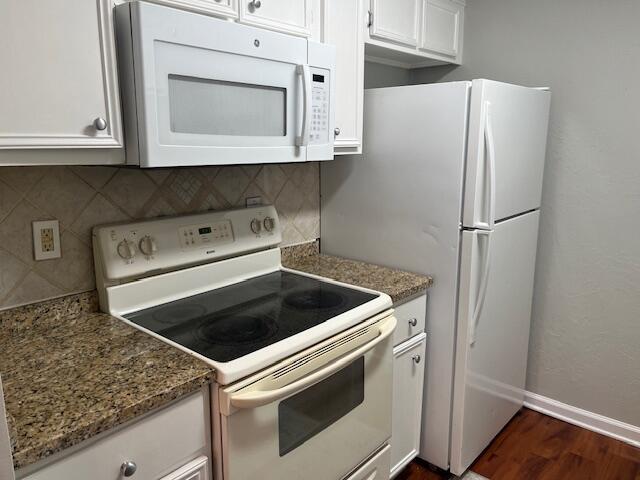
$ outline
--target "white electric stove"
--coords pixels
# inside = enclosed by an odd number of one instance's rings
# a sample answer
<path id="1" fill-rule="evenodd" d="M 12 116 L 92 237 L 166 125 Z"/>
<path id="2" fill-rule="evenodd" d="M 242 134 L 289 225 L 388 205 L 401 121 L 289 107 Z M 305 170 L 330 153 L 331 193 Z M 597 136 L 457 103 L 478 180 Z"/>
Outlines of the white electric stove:
<path id="1" fill-rule="evenodd" d="M 277 213 L 271 205 L 244 209 L 156 219 L 125 224 L 98 226 L 93 233 L 95 267 L 101 310 L 212 365 L 216 381 L 212 388 L 215 479 L 233 480 L 253 478 L 270 479 L 364 479 L 376 472 L 383 477 L 389 472 L 388 444 L 391 426 L 392 365 L 391 334 L 396 324 L 388 295 L 283 268 L 280 261 L 281 228 Z"/>

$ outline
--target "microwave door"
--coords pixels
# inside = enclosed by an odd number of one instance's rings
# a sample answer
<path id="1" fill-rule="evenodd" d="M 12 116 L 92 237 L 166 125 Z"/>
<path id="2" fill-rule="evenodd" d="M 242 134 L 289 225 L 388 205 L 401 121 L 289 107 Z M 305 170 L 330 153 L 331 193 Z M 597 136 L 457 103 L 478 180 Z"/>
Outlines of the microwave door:
<path id="1" fill-rule="evenodd" d="M 307 65 L 307 40 L 301 39 L 150 4 L 136 2 L 131 5 L 132 30 L 136 77 L 138 139 L 141 167 L 155 167 L 184 165 L 239 164 L 306 161 L 311 121 L 304 118 L 311 115 L 311 74 L 302 65 Z"/>

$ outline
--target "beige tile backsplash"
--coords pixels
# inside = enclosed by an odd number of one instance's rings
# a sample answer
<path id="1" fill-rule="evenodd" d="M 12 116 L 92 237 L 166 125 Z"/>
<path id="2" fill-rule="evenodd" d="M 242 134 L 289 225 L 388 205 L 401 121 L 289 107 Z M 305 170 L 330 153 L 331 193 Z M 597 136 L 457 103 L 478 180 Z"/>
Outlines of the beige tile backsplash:
<path id="1" fill-rule="evenodd" d="M 319 176 L 317 163 L 142 170 L 135 168 L 101 167 L 0 167 L 0 309 L 38 301 L 61 295 L 90 290 L 95 287 L 91 248 L 91 229 L 94 225 L 127 220 L 243 206 L 247 197 L 261 196 L 264 203 L 275 203 L 283 226 L 283 244 L 288 245 L 317 239 L 319 235 Z M 33 256 L 31 221 L 56 218 L 60 221 L 62 255 L 60 259 L 35 262 Z"/>

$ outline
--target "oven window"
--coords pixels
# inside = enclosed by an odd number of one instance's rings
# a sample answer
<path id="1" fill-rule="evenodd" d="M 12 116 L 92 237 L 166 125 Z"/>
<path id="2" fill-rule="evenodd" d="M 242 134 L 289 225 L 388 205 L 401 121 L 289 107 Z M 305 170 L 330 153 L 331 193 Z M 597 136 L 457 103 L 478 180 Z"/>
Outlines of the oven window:
<path id="1" fill-rule="evenodd" d="M 170 125 L 172 132 L 194 134 L 244 136 L 286 136 L 286 89 L 274 87 L 207 79 L 178 75 L 169 75 Z"/>
<path id="2" fill-rule="evenodd" d="M 279 452 L 281 457 L 290 452 L 347 414 L 363 402 L 364 398 L 364 357 L 361 357 L 348 366 L 324 380 L 281 402 L 278 407 L 279 439 Z"/>

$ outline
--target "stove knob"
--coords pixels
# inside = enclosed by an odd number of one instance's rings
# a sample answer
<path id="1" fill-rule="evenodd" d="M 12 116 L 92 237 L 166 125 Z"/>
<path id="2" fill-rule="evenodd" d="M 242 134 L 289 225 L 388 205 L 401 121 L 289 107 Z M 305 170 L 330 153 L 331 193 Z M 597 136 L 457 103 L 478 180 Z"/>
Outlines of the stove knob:
<path id="1" fill-rule="evenodd" d="M 253 233 L 258 234 L 261 232 L 262 228 L 262 224 L 259 219 L 253 219 L 251 222 L 250 226 Z"/>
<path id="2" fill-rule="evenodd" d="M 147 256 L 151 256 L 157 252 L 157 246 L 155 240 L 151 236 L 147 235 L 140 240 L 139 244 L 139 248 L 142 253 Z"/>
<path id="3" fill-rule="evenodd" d="M 263 224 L 266 231 L 270 232 L 274 229 L 275 225 L 275 221 L 274 219 L 270 217 L 266 217 L 263 221 Z"/>
<path id="4" fill-rule="evenodd" d="M 117 252 L 120 257 L 126 260 L 132 259 L 135 256 L 136 252 L 135 244 L 127 239 L 123 239 L 118 245 L 117 248 Z"/>

